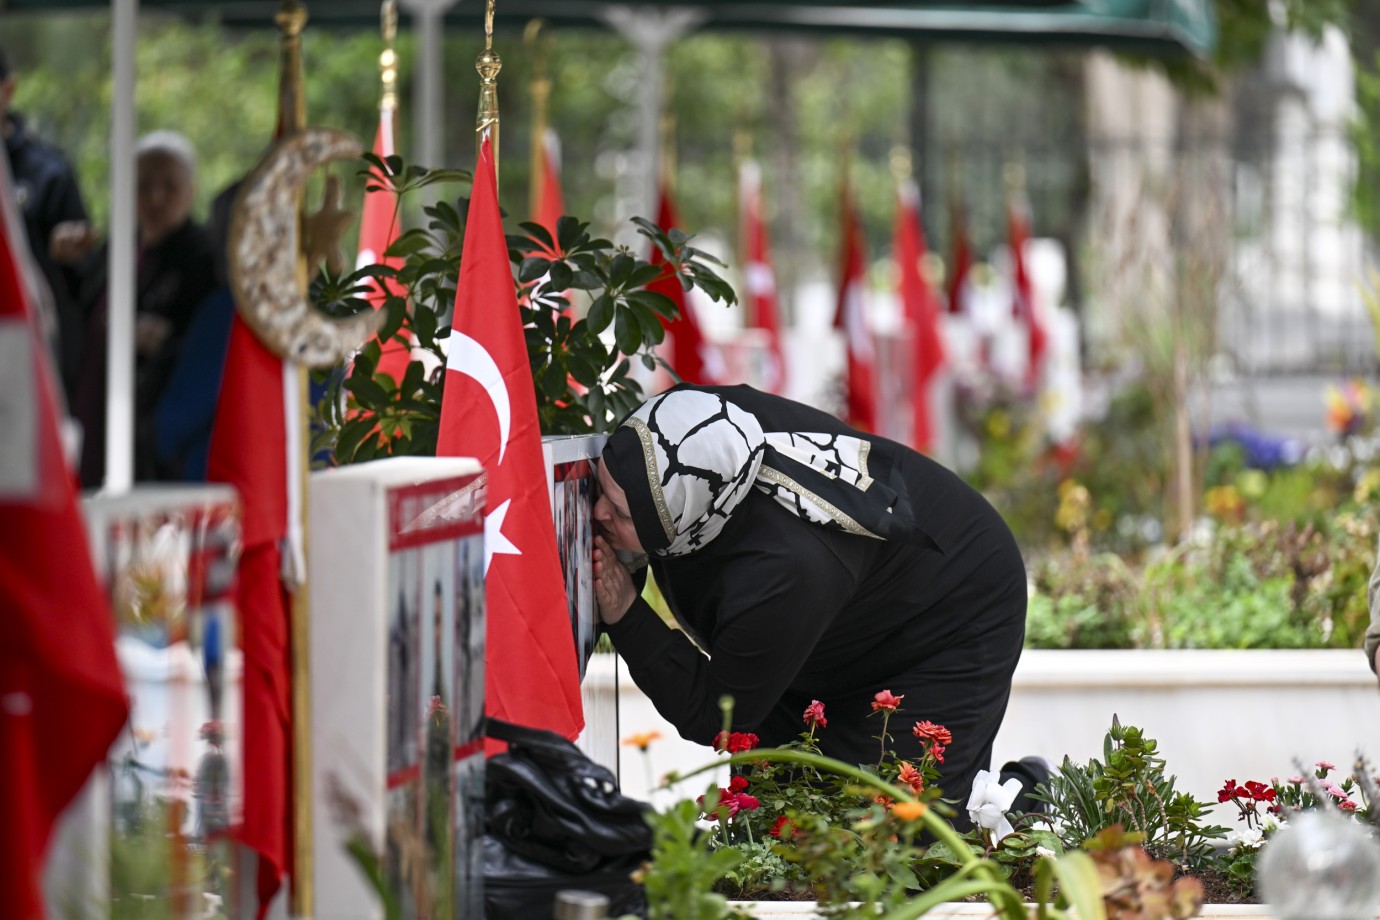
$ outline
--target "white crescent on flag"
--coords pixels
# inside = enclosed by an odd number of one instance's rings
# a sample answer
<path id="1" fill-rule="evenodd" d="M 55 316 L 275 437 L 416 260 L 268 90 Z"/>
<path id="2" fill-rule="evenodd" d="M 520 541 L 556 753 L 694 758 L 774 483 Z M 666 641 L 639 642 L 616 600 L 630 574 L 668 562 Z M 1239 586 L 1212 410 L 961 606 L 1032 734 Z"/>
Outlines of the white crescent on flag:
<path id="1" fill-rule="evenodd" d="M 453 329 L 449 339 L 447 362 L 448 370 L 471 377 L 484 389 L 492 402 L 498 418 L 500 439 L 497 464 L 501 465 L 508 442 L 511 425 L 511 406 L 506 383 L 495 361 L 481 343 L 462 332 Z"/>

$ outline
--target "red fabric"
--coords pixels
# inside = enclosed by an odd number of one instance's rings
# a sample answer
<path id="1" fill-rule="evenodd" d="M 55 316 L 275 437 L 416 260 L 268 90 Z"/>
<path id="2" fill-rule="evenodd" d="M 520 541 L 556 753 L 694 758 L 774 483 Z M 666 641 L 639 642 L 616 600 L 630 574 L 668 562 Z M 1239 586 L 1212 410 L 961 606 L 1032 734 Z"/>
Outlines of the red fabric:
<path id="1" fill-rule="evenodd" d="M 534 204 L 532 221 L 544 227 L 555 240 L 558 219 L 565 214 L 565 208 L 556 151 L 556 140 L 554 132 L 547 128 L 539 146 L 540 170 L 539 191 L 537 200 Z"/>
<path id="2" fill-rule="evenodd" d="M 763 197 L 759 170 L 755 163 L 744 163 L 740 177 L 741 231 L 744 242 L 745 302 L 746 326 L 767 331 L 771 360 L 763 387 L 773 393 L 782 393 L 786 383 L 786 368 L 781 339 L 781 326 L 768 232 L 763 213 Z"/>
<path id="3" fill-rule="evenodd" d="M 967 312 L 965 290 L 974 260 L 965 217 L 961 206 L 955 203 L 951 207 L 951 221 L 953 240 L 953 251 L 947 287 L 948 309 L 951 314 L 963 314 Z"/>
<path id="4" fill-rule="evenodd" d="M 491 146 L 487 137 L 481 142 L 465 233 L 438 438 L 439 456 L 474 456 L 484 465 L 488 478 L 485 525 L 487 638 L 486 653 L 486 710 L 489 715 L 520 724 L 549 729 L 572 739 L 584 728 L 578 668 L 546 481 L 534 387 L 499 208 Z"/>
<path id="5" fill-rule="evenodd" d="M 361 212 L 359 241 L 356 267 L 361 268 L 367 265 L 380 264 L 400 269 L 406 261 L 400 258 L 384 258 L 384 254 L 398 236 L 397 197 L 389 191 L 365 191 Z M 383 346 L 380 360 L 376 369 L 377 373 L 386 373 L 396 382 L 400 383 L 411 360 L 410 349 L 394 338 Z M 394 154 L 393 124 L 392 111 L 381 108 L 379 123 L 372 152 L 382 159 Z M 404 289 L 389 280 L 384 286 L 374 285 L 366 296 L 376 309 L 381 307 L 388 293 L 405 294 Z"/>
<path id="6" fill-rule="evenodd" d="M 899 275 L 898 287 L 906 321 L 912 332 L 914 386 L 910 389 L 913 412 L 912 441 L 917 451 L 928 452 L 933 446 L 933 425 L 929 409 L 929 388 L 931 380 L 945 360 L 940 328 L 939 307 L 933 292 L 922 273 L 922 261 L 926 253 L 926 243 L 920 218 L 918 190 L 913 180 L 907 180 L 899 189 L 893 241 L 893 252 Z"/>
<path id="7" fill-rule="evenodd" d="M 877 385 L 873 339 L 866 320 L 864 299 L 866 258 L 863 231 L 849 191 L 845 185 L 841 211 L 843 224 L 841 269 L 835 325 L 844 331 L 847 351 L 847 379 L 846 422 L 853 427 L 869 432 L 878 432 Z"/>
<path id="8" fill-rule="evenodd" d="M 672 339 L 672 353 L 670 362 L 677 375 L 685 382 L 710 385 L 724 382 L 713 378 L 705 359 L 706 349 L 711 346 L 705 339 L 685 292 L 677 278 L 670 274 L 648 286 L 648 290 L 669 297 L 677 306 L 679 314 L 675 320 L 661 319 L 663 326 Z M 660 191 L 657 224 L 667 230 L 681 225 L 670 192 L 663 183 Z M 653 246 L 650 261 L 652 265 L 661 265 L 665 261 L 659 249 Z"/>
<path id="9" fill-rule="evenodd" d="M 1044 356 L 1047 349 L 1047 334 L 1036 312 L 1033 287 L 1024 258 L 1025 245 L 1030 237 L 1028 218 L 1025 208 L 1012 204 L 1008 209 L 1008 226 L 1012 265 L 1013 315 L 1016 320 L 1026 327 L 1028 334 L 1028 359 L 1025 384 L 1027 392 L 1033 392 L 1038 389 L 1043 367 Z"/>
<path id="10" fill-rule="evenodd" d="M 267 905 L 289 868 L 292 777 L 285 752 L 291 752 L 291 673 L 289 656 L 290 604 L 281 579 L 280 543 L 286 535 L 288 520 L 286 433 L 283 361 L 267 349 L 237 314 L 234 318 L 210 450 L 209 480 L 233 484 L 240 496 L 243 518 L 243 546 L 236 597 L 243 655 L 245 801 L 241 840 L 260 855 L 259 891 L 261 909 Z"/>
<path id="11" fill-rule="evenodd" d="M 54 822 L 107 752 L 127 718 L 128 706 L 115 653 L 113 622 L 106 594 L 96 576 L 70 470 L 66 468 L 60 444 L 55 380 L 19 260 L 28 251 L 12 203 L 7 171 L 0 167 L 4 215 L 0 220 L 0 330 L 24 337 L 35 373 L 28 389 L 36 409 L 35 426 L 27 431 L 11 428 L 6 437 L 31 439 L 37 476 L 32 490 L 0 499 L 0 660 L 0 832 L 0 917 L 42 917 L 41 873 Z"/>

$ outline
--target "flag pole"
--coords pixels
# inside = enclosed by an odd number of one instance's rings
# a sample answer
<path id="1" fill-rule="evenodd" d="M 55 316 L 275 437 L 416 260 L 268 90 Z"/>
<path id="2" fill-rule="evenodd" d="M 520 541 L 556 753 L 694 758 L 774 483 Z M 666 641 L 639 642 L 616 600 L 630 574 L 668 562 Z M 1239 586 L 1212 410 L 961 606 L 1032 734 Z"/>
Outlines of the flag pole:
<path id="1" fill-rule="evenodd" d="M 480 95 L 476 123 L 476 133 L 481 144 L 486 131 L 490 141 L 491 151 L 497 181 L 499 162 L 500 125 L 497 89 L 497 78 L 502 66 L 501 58 L 492 48 L 492 37 L 495 0 L 486 0 L 485 23 L 485 48 L 476 60 L 475 67 L 481 78 Z"/>
<path id="2" fill-rule="evenodd" d="M 379 58 L 379 63 L 382 91 L 380 101 L 380 110 L 393 114 L 397 108 L 397 81 L 398 73 L 395 47 L 398 17 L 396 0 L 383 0 L 381 7 L 381 34 L 384 46 Z"/>
<path id="3" fill-rule="evenodd" d="M 548 112 L 552 81 L 548 70 L 543 46 L 539 39 L 544 20 L 535 18 L 526 25 L 523 41 L 528 47 L 533 59 L 533 74 L 529 86 L 532 105 L 532 115 L 530 149 L 529 214 L 536 215 L 544 192 L 543 150 L 548 126 Z"/>
<path id="4" fill-rule="evenodd" d="M 309 647 L 309 595 L 304 571 L 297 573 L 302 576 L 292 592 L 290 633 L 292 682 L 292 820 L 293 872 L 290 882 L 292 915 L 299 918 L 310 918 L 314 911 L 312 824 L 312 756 L 310 722 Z M 275 20 L 281 34 L 279 137 L 303 130 L 306 124 L 305 83 L 300 39 L 308 18 L 307 8 L 300 0 L 281 0 Z M 289 514 L 298 516 L 288 522 L 289 537 L 295 529 L 300 534 L 300 559 L 305 559 L 307 551 L 306 512 L 310 458 L 309 412 L 287 413 L 289 479 L 298 479 L 299 508 L 289 503 Z M 299 407 L 308 406 L 310 395 L 309 370 L 302 364 L 288 371 L 296 377 L 290 389 L 285 381 L 285 400 L 294 398 Z M 306 275 L 306 255 L 299 253 L 299 274 Z M 290 546 L 285 552 L 290 556 L 295 552 Z"/>

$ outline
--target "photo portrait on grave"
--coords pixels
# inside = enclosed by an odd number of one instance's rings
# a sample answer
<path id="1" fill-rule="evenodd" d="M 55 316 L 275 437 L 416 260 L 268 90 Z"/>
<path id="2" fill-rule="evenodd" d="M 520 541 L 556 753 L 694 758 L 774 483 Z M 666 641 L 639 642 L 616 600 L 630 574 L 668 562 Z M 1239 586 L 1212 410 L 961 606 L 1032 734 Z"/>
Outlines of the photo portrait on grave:
<path id="1" fill-rule="evenodd" d="M 637 685 L 686 739 L 711 744 L 722 727 L 721 696 L 733 698 L 733 730 L 756 733 L 765 747 L 794 740 L 801 730 L 801 714 L 817 699 L 829 712 L 829 731 L 821 739 L 822 752 L 854 764 L 876 761 L 878 720 L 868 719 L 882 690 L 895 694 L 902 720 L 935 722 L 951 731 L 939 782 L 947 798 L 966 799 L 977 770 L 987 769 L 1024 637 L 1027 589 L 1024 564 L 1011 531 L 991 504 L 947 468 L 897 442 L 852 429 L 821 410 L 744 386 L 700 387 L 681 384 L 644 402 L 609 437 L 599 470 L 594 572 L 600 616 Z M 642 552 L 681 630 L 670 630 L 640 595 L 640 581 L 615 557 L 615 551 Z M 919 757 L 922 740 L 902 728 L 892 742 L 902 759 Z"/>

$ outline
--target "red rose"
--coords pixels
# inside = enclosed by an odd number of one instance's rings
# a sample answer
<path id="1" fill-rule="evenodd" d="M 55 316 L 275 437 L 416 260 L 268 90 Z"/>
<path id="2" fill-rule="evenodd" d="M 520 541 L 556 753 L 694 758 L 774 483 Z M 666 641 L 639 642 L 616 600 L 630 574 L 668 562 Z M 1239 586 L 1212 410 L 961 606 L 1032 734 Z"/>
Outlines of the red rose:
<path id="1" fill-rule="evenodd" d="M 924 776 L 908 762 L 901 761 L 898 776 L 898 781 L 908 784 L 915 793 L 920 795 L 924 790 Z"/>
<path id="2" fill-rule="evenodd" d="M 748 751 L 756 747 L 759 742 L 758 736 L 752 733 L 727 732 L 721 731 L 715 738 L 713 745 L 716 751 L 734 753 Z"/>
<path id="3" fill-rule="evenodd" d="M 782 840 L 788 840 L 794 832 L 795 828 L 793 824 L 785 815 L 781 815 L 768 833 L 772 836 Z"/>
<path id="4" fill-rule="evenodd" d="M 883 690 L 875 694 L 872 706 L 872 711 L 885 711 L 892 714 L 898 710 L 905 695 L 898 696 L 894 695 L 888 690 Z"/>
<path id="5" fill-rule="evenodd" d="M 746 777 L 739 775 L 731 778 L 729 786 L 729 791 L 734 794 L 742 792 L 750 784 Z"/>
<path id="6" fill-rule="evenodd" d="M 739 811 L 750 811 L 758 809 L 760 805 L 759 799 L 747 793 L 739 793 L 733 796 L 733 802 L 732 813 L 735 814 Z"/>
<path id="7" fill-rule="evenodd" d="M 804 712 L 803 719 L 806 725 L 810 726 L 827 727 L 827 720 L 825 715 L 823 702 L 814 699 Z"/>
<path id="8" fill-rule="evenodd" d="M 949 745 L 952 741 L 952 736 L 949 730 L 945 727 L 929 721 L 918 721 L 913 728 L 913 734 L 919 739 L 941 745 Z"/>

